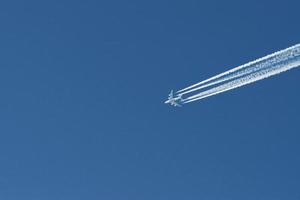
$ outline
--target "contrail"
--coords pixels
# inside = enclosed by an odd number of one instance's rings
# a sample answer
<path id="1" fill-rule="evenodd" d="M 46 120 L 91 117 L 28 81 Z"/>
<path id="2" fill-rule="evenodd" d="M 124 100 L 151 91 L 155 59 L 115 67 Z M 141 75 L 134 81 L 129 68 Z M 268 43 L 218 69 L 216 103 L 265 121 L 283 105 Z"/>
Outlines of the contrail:
<path id="1" fill-rule="evenodd" d="M 297 50 L 297 56 L 299 57 L 295 57 L 289 61 L 283 63 L 278 65 L 273 66 L 269 68 L 244 77 L 230 82 L 200 93 L 184 99 L 184 103 L 189 103 L 198 100 L 202 99 L 230 90 L 249 84 L 254 82 L 268 78 L 268 77 L 276 75 L 289 70 L 300 66 L 300 49 Z"/>
<path id="2" fill-rule="evenodd" d="M 289 59 L 294 56 L 293 53 L 294 52 L 298 50 L 299 52 L 300 44 L 296 45 L 288 48 L 274 53 L 258 59 L 240 66 L 217 75 L 210 78 L 178 91 L 177 94 L 180 95 L 186 94 L 215 85 L 228 81 L 259 71 L 272 66 L 273 65 L 277 63 L 282 62 Z"/>
<path id="3" fill-rule="evenodd" d="M 193 85 L 177 91 L 175 96 L 171 91 L 167 102 L 173 105 L 177 105 L 189 103 L 212 96 L 237 88 L 253 83 L 284 72 L 300 66 L 300 43 L 289 48 L 279 51 L 256 60 L 240 66 L 200 82 Z M 182 97 L 187 95 L 193 92 L 193 95 L 188 96 L 184 98 Z M 199 93 L 195 94 L 196 90 Z"/>

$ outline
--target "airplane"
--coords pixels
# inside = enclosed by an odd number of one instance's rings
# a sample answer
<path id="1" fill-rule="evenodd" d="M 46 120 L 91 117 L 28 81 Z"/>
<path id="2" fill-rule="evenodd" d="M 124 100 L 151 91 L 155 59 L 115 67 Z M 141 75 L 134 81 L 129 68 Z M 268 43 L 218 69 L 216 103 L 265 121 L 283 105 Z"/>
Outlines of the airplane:
<path id="1" fill-rule="evenodd" d="M 170 104 L 176 107 L 176 106 L 181 107 L 183 106 L 179 104 L 178 101 L 182 101 L 182 93 L 181 95 L 177 95 L 175 98 L 174 95 L 173 91 L 172 89 L 168 97 L 168 100 L 163 103 L 168 104 Z"/>

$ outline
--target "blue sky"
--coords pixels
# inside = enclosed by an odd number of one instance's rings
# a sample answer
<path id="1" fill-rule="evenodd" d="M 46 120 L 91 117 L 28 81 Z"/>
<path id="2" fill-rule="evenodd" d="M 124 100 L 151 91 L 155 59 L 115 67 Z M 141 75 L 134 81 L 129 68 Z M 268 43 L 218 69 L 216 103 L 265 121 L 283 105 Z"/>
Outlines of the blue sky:
<path id="1" fill-rule="evenodd" d="M 296 69 L 272 78 L 175 109 L 162 103 L 171 89 L 179 89 L 241 64 L 298 43 L 300 32 L 298 10 L 300 2 L 295 0 L 279 1 L 194 1 L 155 1 L 117 1 L 66 1 L 24 1 L 16 0 L 0 2 L 0 49 L 1 53 L 0 66 L 0 198 L 7 200 L 50 200 L 54 199 L 69 200 L 93 199 L 118 200 L 186 199 L 191 200 L 249 200 L 295 200 L 300 198 L 300 163 L 299 108 L 300 96 L 298 90 L 300 70 Z"/>

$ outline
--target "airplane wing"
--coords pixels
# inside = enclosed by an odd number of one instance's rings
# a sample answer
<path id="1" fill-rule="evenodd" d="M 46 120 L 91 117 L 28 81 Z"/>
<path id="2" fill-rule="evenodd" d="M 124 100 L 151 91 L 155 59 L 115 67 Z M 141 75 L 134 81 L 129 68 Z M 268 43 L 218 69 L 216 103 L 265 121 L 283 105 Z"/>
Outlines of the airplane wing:
<path id="1" fill-rule="evenodd" d="M 169 95 L 169 98 L 173 98 L 173 91 L 172 89 Z"/>

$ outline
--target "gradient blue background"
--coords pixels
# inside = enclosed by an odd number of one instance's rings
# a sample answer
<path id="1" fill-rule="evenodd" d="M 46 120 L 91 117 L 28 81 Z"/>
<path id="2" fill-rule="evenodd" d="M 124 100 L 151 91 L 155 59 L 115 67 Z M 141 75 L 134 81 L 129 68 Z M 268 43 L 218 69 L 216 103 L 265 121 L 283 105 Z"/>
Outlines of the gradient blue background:
<path id="1" fill-rule="evenodd" d="M 128 200 L 199 200 L 298 200 L 300 196 L 300 143 L 299 91 L 300 69 L 296 69 L 272 78 L 175 109 L 162 103 L 171 89 L 179 89 L 241 64 L 298 43 L 300 34 L 299 17 L 300 1 L 263 1 L 259 0 L 245 1 L 232 0 L 224 1 L 168 1 L 164 0 L 144 1 L 133 0 L 127 1 L 116 0 L 108 1 L 71 1 L 63 0 L 41 1 L 35 0 L 25 1 L 17 0 L 0 2 L 0 93 L 0 199 L 7 200 Z"/>

